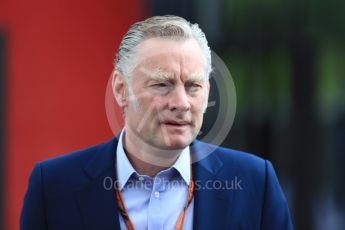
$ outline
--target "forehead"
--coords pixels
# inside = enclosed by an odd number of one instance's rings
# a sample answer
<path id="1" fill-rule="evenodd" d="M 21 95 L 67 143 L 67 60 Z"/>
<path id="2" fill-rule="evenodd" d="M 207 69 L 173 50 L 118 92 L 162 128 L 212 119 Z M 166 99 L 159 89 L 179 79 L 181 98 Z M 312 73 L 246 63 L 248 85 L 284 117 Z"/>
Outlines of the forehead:
<path id="1" fill-rule="evenodd" d="M 191 76 L 197 74 L 205 74 L 205 65 L 202 51 L 195 39 L 175 40 L 167 38 L 150 38 L 141 43 L 138 47 L 137 52 L 137 64 L 134 69 L 134 71 L 145 72 L 157 72 L 156 70 L 160 70 L 158 72 L 165 73 L 163 72 L 170 73 L 173 75 L 182 77 Z"/>

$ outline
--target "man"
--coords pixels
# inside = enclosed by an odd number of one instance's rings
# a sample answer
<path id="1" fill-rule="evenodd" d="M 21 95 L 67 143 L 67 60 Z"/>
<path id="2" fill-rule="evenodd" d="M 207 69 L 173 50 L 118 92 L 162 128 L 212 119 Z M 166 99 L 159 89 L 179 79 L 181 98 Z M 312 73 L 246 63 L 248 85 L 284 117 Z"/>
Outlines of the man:
<path id="1" fill-rule="evenodd" d="M 201 126 L 210 88 L 208 78 L 211 71 L 211 54 L 204 34 L 197 25 L 191 24 L 182 18 L 174 16 L 162 16 L 149 18 L 132 26 L 122 40 L 116 57 L 112 84 L 114 97 L 124 113 L 125 127 L 115 138 L 106 143 L 37 164 L 32 173 L 21 216 L 21 229 L 39 230 L 48 229 L 100 229 L 104 230 L 127 229 L 292 229 L 287 203 L 270 162 L 246 153 L 220 148 L 195 140 Z M 200 157 L 204 149 L 214 149 L 211 154 Z"/>

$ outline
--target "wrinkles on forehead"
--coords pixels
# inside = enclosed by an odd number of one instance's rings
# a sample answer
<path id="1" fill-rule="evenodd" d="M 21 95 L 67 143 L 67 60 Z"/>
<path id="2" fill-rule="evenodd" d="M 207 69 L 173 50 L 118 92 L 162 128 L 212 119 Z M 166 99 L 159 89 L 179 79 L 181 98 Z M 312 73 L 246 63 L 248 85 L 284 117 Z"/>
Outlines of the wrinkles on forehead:
<path id="1" fill-rule="evenodd" d="M 172 71 L 164 70 L 160 67 L 150 68 L 144 67 L 146 66 L 141 66 L 138 70 L 149 78 L 156 80 L 160 80 L 165 81 L 170 80 L 174 78 L 174 74 Z"/>
<path id="2" fill-rule="evenodd" d="M 133 69 L 133 77 L 135 77 L 137 81 L 145 81 L 149 78 L 151 79 L 175 81 L 180 80 L 184 82 L 189 81 L 203 81 L 207 80 L 205 65 L 201 50 L 197 42 L 193 39 L 189 39 L 182 41 L 177 41 L 168 39 L 152 38 L 154 39 L 149 39 L 140 44 L 137 51 L 137 62 Z"/>

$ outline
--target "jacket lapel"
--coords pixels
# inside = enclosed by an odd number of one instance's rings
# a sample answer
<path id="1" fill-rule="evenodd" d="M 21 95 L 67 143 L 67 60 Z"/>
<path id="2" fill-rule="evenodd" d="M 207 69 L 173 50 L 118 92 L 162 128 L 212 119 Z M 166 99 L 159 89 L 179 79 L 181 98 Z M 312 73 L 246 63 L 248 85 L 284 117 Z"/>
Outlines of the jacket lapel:
<path id="1" fill-rule="evenodd" d="M 212 147 L 214 152 L 216 147 L 198 141 L 194 141 L 191 146 L 192 157 L 193 161 L 193 173 L 195 182 L 194 203 L 194 209 L 193 228 L 198 230 L 207 229 L 224 229 L 227 220 L 229 216 L 232 193 L 230 193 L 218 187 L 225 187 L 225 179 L 223 179 L 218 175 L 223 165 L 222 161 L 213 153 L 208 154 Z"/>
<path id="2" fill-rule="evenodd" d="M 115 177 L 115 153 L 117 144 L 117 140 L 115 137 L 113 140 L 101 146 L 96 154 L 89 160 L 84 169 L 86 174 L 90 179 L 90 183 L 83 189 L 75 194 L 85 226 L 85 229 L 90 230 L 96 230 L 100 229 L 105 230 L 113 230 L 120 229 L 118 209 L 116 200 L 114 187 Z"/>
<path id="3" fill-rule="evenodd" d="M 115 155 L 117 144 L 116 136 L 113 140 L 103 145 L 89 162 L 85 165 L 85 172 L 90 179 L 90 183 L 83 189 L 75 194 L 85 225 L 85 229 L 90 230 L 113 230 L 120 229 L 118 208 L 114 190 L 115 174 Z M 226 225 L 226 221 L 230 211 L 229 207 L 231 202 L 232 195 L 224 190 L 214 188 L 220 186 L 224 186 L 224 181 L 218 175 L 223 165 L 222 161 L 214 154 L 207 154 L 210 150 L 215 151 L 215 147 L 209 145 L 198 141 L 194 141 L 191 146 L 191 151 L 193 163 L 193 174 L 195 183 L 193 228 L 198 230 L 207 229 L 221 229 Z M 216 184 L 211 184 L 216 180 Z M 232 178 L 230 174 L 228 178 Z"/>

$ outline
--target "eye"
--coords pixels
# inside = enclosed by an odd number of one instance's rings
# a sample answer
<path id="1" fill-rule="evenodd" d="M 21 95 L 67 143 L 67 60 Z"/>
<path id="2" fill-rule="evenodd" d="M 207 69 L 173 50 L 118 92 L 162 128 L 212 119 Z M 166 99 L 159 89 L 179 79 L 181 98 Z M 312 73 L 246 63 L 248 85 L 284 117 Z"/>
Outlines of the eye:
<path id="1" fill-rule="evenodd" d="M 169 86 L 165 83 L 158 83 L 156 84 L 151 85 L 154 87 L 161 88 Z"/>
<path id="2" fill-rule="evenodd" d="M 167 94 L 170 90 L 172 87 L 172 85 L 166 82 L 156 82 L 158 83 L 154 83 L 150 85 L 150 87 L 153 91 L 154 92 L 158 94 Z"/>
<path id="3" fill-rule="evenodd" d="M 189 92 L 194 93 L 199 91 L 202 87 L 200 84 L 192 83 L 190 85 L 189 83 L 186 87 L 188 91 Z"/>

